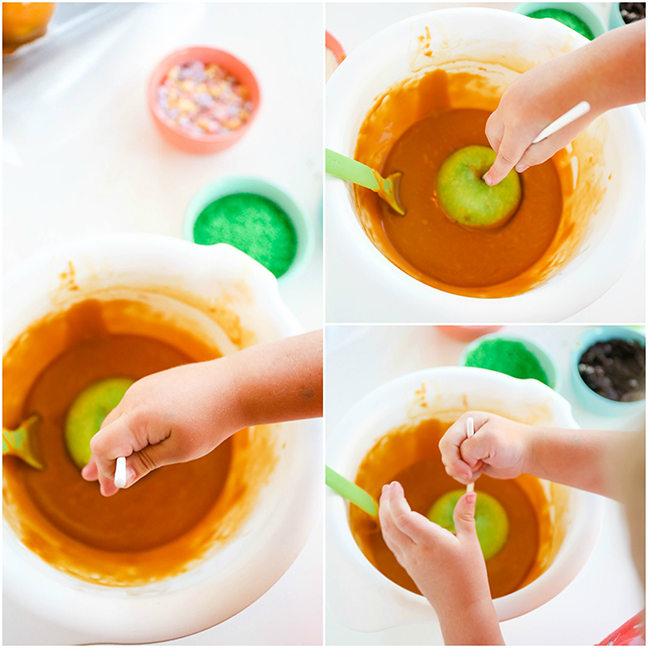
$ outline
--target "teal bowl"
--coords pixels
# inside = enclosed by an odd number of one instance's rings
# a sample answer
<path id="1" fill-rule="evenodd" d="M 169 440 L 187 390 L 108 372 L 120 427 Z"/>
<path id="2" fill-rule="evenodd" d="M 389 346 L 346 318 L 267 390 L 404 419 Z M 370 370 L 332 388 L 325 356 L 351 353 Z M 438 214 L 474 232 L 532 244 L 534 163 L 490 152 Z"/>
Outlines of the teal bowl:
<path id="1" fill-rule="evenodd" d="M 293 279 L 300 274 L 312 255 L 314 243 L 311 225 L 304 211 L 287 192 L 275 184 L 264 179 L 252 176 L 226 176 L 206 185 L 195 194 L 189 203 L 185 211 L 183 223 L 183 237 L 190 242 L 194 242 L 193 234 L 195 222 L 204 208 L 213 202 L 225 196 L 241 193 L 249 193 L 264 197 L 273 202 L 282 209 L 291 221 L 295 229 L 297 237 L 297 252 L 289 269 L 277 279 L 282 284 Z"/>
<path id="2" fill-rule="evenodd" d="M 493 339 L 500 339 L 522 343 L 528 351 L 535 356 L 546 375 L 549 382 L 549 386 L 556 391 L 559 391 L 561 387 L 561 376 L 558 370 L 556 363 L 550 353 L 542 346 L 526 338 L 514 335 L 500 334 L 489 334 L 476 339 L 465 348 L 458 362 L 458 366 L 466 366 L 466 360 L 469 354 L 481 344 L 484 340 Z"/>
<path id="3" fill-rule="evenodd" d="M 608 26 L 610 30 L 612 30 L 623 26 L 626 24 L 621 15 L 620 8 L 620 3 L 616 2 L 612 4 L 609 15 Z"/>
<path id="4" fill-rule="evenodd" d="M 634 340 L 641 342 L 645 346 L 645 334 L 638 330 L 629 327 L 609 326 L 591 328 L 579 337 L 571 353 L 570 364 L 570 373 L 573 389 L 582 406 L 593 414 L 608 417 L 625 417 L 643 411 L 645 407 L 645 399 L 631 402 L 620 402 L 611 400 L 596 393 L 583 381 L 578 370 L 578 365 L 583 352 L 597 342 L 613 339 Z"/>
<path id="5" fill-rule="evenodd" d="M 621 15 L 620 6 L 621 3 L 615 2 L 611 5 L 608 23 L 610 30 L 621 27 L 625 26 L 627 24 L 634 24 L 632 23 L 626 23 Z"/>
<path id="6" fill-rule="evenodd" d="M 583 3 L 557 2 L 527 2 L 515 5 L 513 12 L 524 15 L 528 15 L 536 11 L 544 9 L 558 9 L 570 13 L 578 18 L 588 26 L 595 38 L 602 35 L 608 31 L 607 27 L 598 13 L 587 4 Z"/>

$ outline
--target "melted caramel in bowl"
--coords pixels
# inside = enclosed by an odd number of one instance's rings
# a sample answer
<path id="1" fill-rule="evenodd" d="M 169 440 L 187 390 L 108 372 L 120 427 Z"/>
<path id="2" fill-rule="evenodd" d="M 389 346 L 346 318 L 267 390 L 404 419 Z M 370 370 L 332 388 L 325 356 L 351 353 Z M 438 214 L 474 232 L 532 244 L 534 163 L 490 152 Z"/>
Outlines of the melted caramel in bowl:
<path id="1" fill-rule="evenodd" d="M 181 573 L 204 558 L 210 550 L 234 537 L 252 508 L 255 496 L 276 463 L 272 436 L 266 428 L 241 431 L 199 460 L 159 468 L 132 487 L 106 499 L 100 494 L 97 482 L 86 482 L 68 454 L 64 440 L 64 426 L 68 408 L 82 390 L 94 382 L 109 377 L 128 377 L 135 379 L 182 364 L 217 358 L 218 350 L 135 302 L 86 300 L 37 323 L 16 340 L 3 359 L 3 424 L 11 428 L 34 413 L 42 417 L 35 440 L 47 468 L 36 471 L 15 457 L 3 458 L 5 515 L 24 545 L 55 567 L 84 580 L 109 585 L 140 585 Z"/>
<path id="2" fill-rule="evenodd" d="M 354 158 L 379 171 L 385 177 L 396 172 L 402 173 L 398 196 L 406 211 L 405 217 L 398 215 L 370 190 L 354 185 L 355 210 L 364 231 L 379 251 L 398 268 L 421 282 L 450 293 L 474 297 L 495 298 L 521 294 L 543 283 L 574 256 L 586 230 L 590 212 L 595 209 L 598 198 L 588 195 L 591 205 L 574 203 L 575 184 L 570 156 L 564 149 L 542 164 L 530 168 L 521 175 L 522 199 L 514 217 L 502 228 L 491 230 L 470 230 L 454 222 L 443 212 L 437 196 L 436 181 L 439 168 L 448 156 L 459 149 L 471 145 L 489 146 L 485 133 L 485 123 L 499 101 L 484 78 L 465 72 L 451 74 L 438 69 L 393 85 L 378 98 L 359 129 Z M 587 190 L 589 154 L 581 164 L 579 183 Z M 581 145 L 576 141 L 573 149 L 580 151 Z"/>

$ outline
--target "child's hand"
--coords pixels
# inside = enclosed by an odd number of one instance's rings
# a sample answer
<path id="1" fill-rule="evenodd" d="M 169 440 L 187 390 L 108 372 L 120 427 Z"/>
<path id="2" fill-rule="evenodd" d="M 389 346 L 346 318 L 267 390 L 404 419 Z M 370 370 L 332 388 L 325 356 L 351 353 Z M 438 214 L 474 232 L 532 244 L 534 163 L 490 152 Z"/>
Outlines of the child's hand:
<path id="1" fill-rule="evenodd" d="M 157 467 L 192 460 L 207 454 L 230 435 L 245 426 L 235 385 L 227 358 L 214 361 L 184 365 L 145 377 L 133 384 L 117 407 L 106 417 L 101 429 L 91 440 L 92 458 L 81 474 L 87 481 L 99 480 L 102 494 L 109 497 L 118 491 L 113 482 L 116 459 L 121 456 L 127 457 L 127 488 Z"/>
<path id="2" fill-rule="evenodd" d="M 379 509 L 379 516 L 383 537 L 388 547 L 415 582 L 417 586 L 437 612 L 446 644 L 479 644 L 490 645 L 503 643 L 490 593 L 485 563 L 476 533 L 474 517 L 476 494 L 470 493 L 461 497 L 454 511 L 456 535 L 431 522 L 422 515 L 409 509 L 401 484 L 394 482 L 383 487 Z"/>
<path id="3" fill-rule="evenodd" d="M 484 178 L 488 185 L 498 184 L 514 167 L 519 172 L 545 161 L 568 144 L 599 115 L 612 108 L 645 101 L 645 45 L 646 29 L 643 20 L 611 31 L 575 51 L 560 56 L 536 67 L 518 77 L 505 92 L 496 111 L 492 114 L 487 123 L 486 134 L 492 148 L 498 154 L 495 162 Z M 582 101 L 590 102 L 591 109 L 589 113 L 537 144 L 531 144 L 543 128 Z"/>
<path id="4" fill-rule="evenodd" d="M 480 412 L 469 412 L 464 414 L 446 431 L 439 444 L 443 463 L 448 474 L 458 481 L 465 484 L 475 481 L 482 473 L 495 478 L 504 479 L 512 479 L 523 473 L 530 472 L 529 467 L 531 448 L 531 436 L 533 428 L 490 413 Z M 468 439 L 466 420 L 469 416 L 474 419 L 475 435 Z"/>
<path id="5" fill-rule="evenodd" d="M 497 185 L 514 167 L 520 174 L 531 166 L 541 164 L 567 145 L 603 111 L 596 103 L 591 104 L 590 112 L 537 144 L 531 144 L 545 127 L 583 100 L 591 100 L 593 95 L 584 85 L 581 72 L 567 54 L 540 65 L 519 76 L 504 93 L 497 109 L 489 118 L 486 127 L 486 135 L 491 146 L 497 154 L 496 161 L 484 177 L 486 184 Z"/>
<path id="6" fill-rule="evenodd" d="M 235 432 L 246 427 L 322 416 L 323 390 L 322 384 L 323 354 L 322 330 L 254 346 L 217 360 L 180 366 L 143 378 L 132 385 L 120 403 L 105 419 L 100 430 L 91 441 L 92 458 L 81 474 L 88 481 L 99 480 L 102 494 L 108 496 L 117 492 L 114 481 L 116 459 L 121 456 L 127 457 L 127 488 L 154 469 L 164 465 L 192 460 L 207 454 Z"/>

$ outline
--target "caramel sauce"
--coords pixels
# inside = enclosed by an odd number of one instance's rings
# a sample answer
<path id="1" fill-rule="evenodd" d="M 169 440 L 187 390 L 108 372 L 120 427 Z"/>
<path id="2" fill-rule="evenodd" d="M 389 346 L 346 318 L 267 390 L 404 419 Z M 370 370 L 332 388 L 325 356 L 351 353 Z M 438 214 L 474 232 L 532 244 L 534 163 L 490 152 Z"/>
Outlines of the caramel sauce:
<path id="1" fill-rule="evenodd" d="M 376 169 L 384 176 L 397 172 L 403 173 L 398 195 L 406 211 L 405 217 L 397 215 L 374 193 L 359 186 L 354 187 L 356 213 L 366 234 L 382 254 L 400 269 L 421 282 L 447 292 L 474 297 L 506 297 L 523 293 L 543 283 L 574 257 L 583 241 L 590 214 L 597 208 L 604 190 L 596 185 L 599 153 L 585 155 L 583 144 L 594 147 L 593 138 L 585 133 L 573 143 L 574 152 L 581 158 L 580 178 L 575 180 L 571 161 L 573 157 L 565 148 L 543 164 L 532 167 L 522 174 L 522 199 L 516 214 L 504 227 L 494 230 L 468 230 L 449 219 L 440 207 L 436 191 L 436 176 L 443 161 L 456 150 L 469 145 L 488 145 L 485 130 L 486 121 L 499 102 L 487 79 L 467 72 L 449 73 L 439 68 L 396 84 L 378 98 L 359 129 L 354 158 Z M 578 185 L 588 200 L 576 200 L 575 190 Z"/>
<path id="2" fill-rule="evenodd" d="M 41 417 L 36 442 L 47 468 L 39 472 L 14 457 L 3 457 L 5 515 L 24 545 L 54 566 L 81 579 L 108 585 L 141 585 L 180 573 L 206 556 L 209 550 L 234 536 L 250 511 L 257 491 L 276 463 L 271 434 L 264 428 L 240 431 L 201 459 L 159 468 L 133 486 L 108 498 L 101 496 L 97 482 L 86 482 L 69 456 L 64 441 L 64 425 L 68 408 L 82 390 L 96 381 L 110 377 L 129 377 L 135 379 L 185 363 L 216 358 L 219 351 L 185 331 L 175 329 L 168 319 L 148 312 L 137 302 L 85 300 L 32 326 L 10 348 L 3 361 L 3 423 L 10 428 L 36 412 Z"/>

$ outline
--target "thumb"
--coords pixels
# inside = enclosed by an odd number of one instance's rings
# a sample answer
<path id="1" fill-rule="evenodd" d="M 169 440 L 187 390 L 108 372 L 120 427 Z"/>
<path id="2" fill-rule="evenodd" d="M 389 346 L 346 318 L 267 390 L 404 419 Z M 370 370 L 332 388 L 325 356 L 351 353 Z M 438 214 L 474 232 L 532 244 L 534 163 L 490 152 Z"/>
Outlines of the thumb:
<path id="1" fill-rule="evenodd" d="M 470 492 L 463 495 L 459 500 L 454 510 L 453 517 L 457 537 L 459 538 L 476 536 L 475 517 L 475 507 L 477 496 L 476 492 Z"/>

